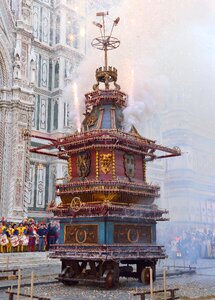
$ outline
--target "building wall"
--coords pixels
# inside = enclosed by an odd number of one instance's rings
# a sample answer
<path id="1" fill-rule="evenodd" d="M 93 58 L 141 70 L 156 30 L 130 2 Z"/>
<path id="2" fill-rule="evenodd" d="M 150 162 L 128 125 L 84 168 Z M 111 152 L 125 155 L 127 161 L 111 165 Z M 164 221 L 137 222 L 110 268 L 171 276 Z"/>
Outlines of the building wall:
<path id="1" fill-rule="evenodd" d="M 1 175 L 0 184 L 0 215 L 10 220 L 20 220 L 27 215 L 27 202 L 28 196 L 26 188 L 26 183 L 28 175 L 29 165 L 30 160 L 28 150 L 30 145 L 27 136 L 31 129 L 31 122 L 33 107 L 33 86 L 31 80 L 34 74 L 31 43 L 31 35 L 29 32 L 29 5 L 25 3 L 21 5 L 14 6 L 15 2 L 11 1 L 2 0 L 0 14 L 0 54 L 1 58 L 0 67 L 0 171 Z M 16 24 L 15 14 L 19 20 Z M 12 4 L 14 9 L 13 14 L 11 10 Z"/>
<path id="2" fill-rule="evenodd" d="M 0 29 L 1 33 L 0 40 L 0 96 L 0 170 L 3 175 L 0 180 L 0 214 L 9 220 L 22 220 L 26 215 L 38 218 L 44 218 L 50 216 L 46 212 L 46 208 L 49 201 L 55 198 L 55 182 L 56 178 L 67 176 L 67 163 L 43 155 L 29 154 L 28 149 L 32 146 L 36 146 L 49 143 L 41 139 L 30 138 L 26 133 L 30 133 L 50 138 L 57 138 L 70 131 L 68 116 L 70 104 L 66 103 L 63 97 L 63 90 L 67 84 L 71 83 L 74 77 L 74 70 L 81 60 L 85 52 L 85 1 L 55 0 L 38 0 L 13 1 L 3 0 L 0 5 Z"/>
<path id="3" fill-rule="evenodd" d="M 80 62 L 85 52 L 85 32 L 84 28 L 85 24 L 85 1 L 71 1 L 67 0 L 55 1 L 43 1 L 35 0 L 33 3 L 33 34 L 34 38 L 33 43 L 36 59 L 37 69 L 35 90 L 35 110 L 33 116 L 32 130 L 46 137 L 53 138 L 60 137 L 69 131 L 69 112 L 71 105 L 64 100 L 63 91 L 66 85 L 71 83 L 74 78 L 74 71 L 76 67 Z M 55 183 L 57 178 L 61 178 L 67 176 L 67 163 L 42 155 L 39 156 L 34 154 L 31 160 L 31 202 L 29 208 L 29 214 L 33 217 L 40 218 L 49 216 L 45 211 L 48 202 L 55 199 Z M 45 142 L 37 139 L 32 139 L 32 146 L 36 146 Z"/>

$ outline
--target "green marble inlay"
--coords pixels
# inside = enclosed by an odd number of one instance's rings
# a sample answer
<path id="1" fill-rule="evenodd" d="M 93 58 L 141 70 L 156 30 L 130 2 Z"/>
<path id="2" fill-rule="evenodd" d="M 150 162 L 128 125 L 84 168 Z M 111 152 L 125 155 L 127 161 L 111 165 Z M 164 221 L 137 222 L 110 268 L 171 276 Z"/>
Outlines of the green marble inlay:
<path id="1" fill-rule="evenodd" d="M 48 114 L 47 127 L 47 131 L 50 132 L 51 132 L 51 102 L 52 102 L 51 98 L 48 98 Z"/>
<path id="2" fill-rule="evenodd" d="M 38 78 L 38 87 L 42 86 L 41 85 L 41 56 L 39 53 L 39 61 L 38 66 L 39 64 Z"/>
<path id="3" fill-rule="evenodd" d="M 48 191 L 49 193 L 49 187 L 48 189 L 49 185 L 49 165 L 46 165 L 46 172 L 45 187 L 45 208 L 47 207 L 49 194 Z"/>
<path id="4" fill-rule="evenodd" d="M 34 210 L 36 208 L 36 204 L 37 190 L 37 179 L 38 181 L 37 174 L 37 169 L 35 166 L 35 180 L 34 185 L 33 200 L 33 206 L 32 210 Z"/>
<path id="5" fill-rule="evenodd" d="M 53 123 L 53 130 L 59 129 L 58 128 L 58 102 L 56 101 L 54 101 L 54 108 Z"/>
<path id="6" fill-rule="evenodd" d="M 48 87 L 51 92 L 52 89 L 52 70 L 53 66 L 52 61 L 53 60 L 49 59 L 49 82 Z"/>

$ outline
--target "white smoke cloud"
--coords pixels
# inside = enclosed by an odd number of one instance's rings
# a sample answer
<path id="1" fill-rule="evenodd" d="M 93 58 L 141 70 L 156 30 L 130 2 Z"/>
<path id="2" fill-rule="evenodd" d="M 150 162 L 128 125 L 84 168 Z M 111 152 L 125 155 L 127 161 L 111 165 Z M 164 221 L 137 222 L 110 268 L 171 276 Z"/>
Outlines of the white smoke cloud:
<path id="1" fill-rule="evenodd" d="M 130 97 L 129 101 L 131 105 L 123 113 L 128 124 L 133 124 L 140 128 L 143 118 L 161 110 L 166 106 L 170 106 L 176 95 L 184 104 L 186 108 L 195 112 L 203 120 L 208 120 L 208 125 L 212 115 L 213 101 L 215 94 L 214 80 L 215 68 L 215 2 L 211 0 L 176 0 L 172 1 L 166 0 L 155 1 L 145 0 L 123 0 L 118 8 L 110 9 L 110 18 L 114 19 L 119 15 L 121 19 L 112 36 L 119 37 L 121 44 L 118 49 L 109 52 L 109 65 L 115 66 L 118 70 L 118 82 L 124 92 L 128 93 Z M 103 53 L 95 49 L 90 49 L 87 54 L 78 71 L 79 78 L 77 81 L 80 101 L 83 101 L 83 95 L 90 90 L 95 82 L 94 75 L 95 69 L 103 64 Z M 87 45 L 95 37 L 99 35 L 97 28 L 91 22 L 96 19 L 95 15 L 90 15 L 87 20 Z"/>

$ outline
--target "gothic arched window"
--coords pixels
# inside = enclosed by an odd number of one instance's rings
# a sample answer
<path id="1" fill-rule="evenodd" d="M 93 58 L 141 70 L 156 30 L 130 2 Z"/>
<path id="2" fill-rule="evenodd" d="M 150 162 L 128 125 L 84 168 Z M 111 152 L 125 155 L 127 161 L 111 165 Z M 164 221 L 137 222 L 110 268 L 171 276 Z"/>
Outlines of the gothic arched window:
<path id="1" fill-rule="evenodd" d="M 53 117 L 53 130 L 59 129 L 58 128 L 58 102 L 56 101 L 54 102 Z"/>

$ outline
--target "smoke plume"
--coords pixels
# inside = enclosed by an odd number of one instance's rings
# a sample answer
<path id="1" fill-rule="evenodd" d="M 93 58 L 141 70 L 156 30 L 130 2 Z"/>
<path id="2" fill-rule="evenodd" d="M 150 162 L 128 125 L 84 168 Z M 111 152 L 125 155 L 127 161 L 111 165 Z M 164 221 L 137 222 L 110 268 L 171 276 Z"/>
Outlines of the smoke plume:
<path id="1" fill-rule="evenodd" d="M 109 65 L 115 66 L 118 70 L 118 81 L 123 91 L 129 94 L 129 105 L 124 112 L 126 122 L 130 125 L 134 124 L 141 129 L 142 120 L 155 112 L 159 112 L 167 107 L 171 107 L 172 102 L 177 101 L 186 109 L 192 111 L 195 116 L 203 122 L 207 122 L 208 127 L 214 128 L 213 119 L 213 113 L 215 90 L 214 80 L 215 68 L 215 2 L 211 0 L 176 0 L 172 1 L 166 0 L 155 1 L 145 0 L 123 0 L 118 7 L 109 8 L 109 16 L 112 20 L 120 16 L 120 21 L 112 34 L 120 39 L 121 45 L 117 50 L 109 51 Z M 94 82 L 94 73 L 96 68 L 103 65 L 103 51 L 88 48 L 86 55 L 78 70 L 78 77 L 77 81 L 79 101 L 83 101 L 83 95 L 91 89 Z M 93 13 L 87 19 L 87 45 L 94 37 L 99 36 L 99 31 L 91 22 L 96 19 L 95 12 L 101 9 L 98 5 Z"/>

